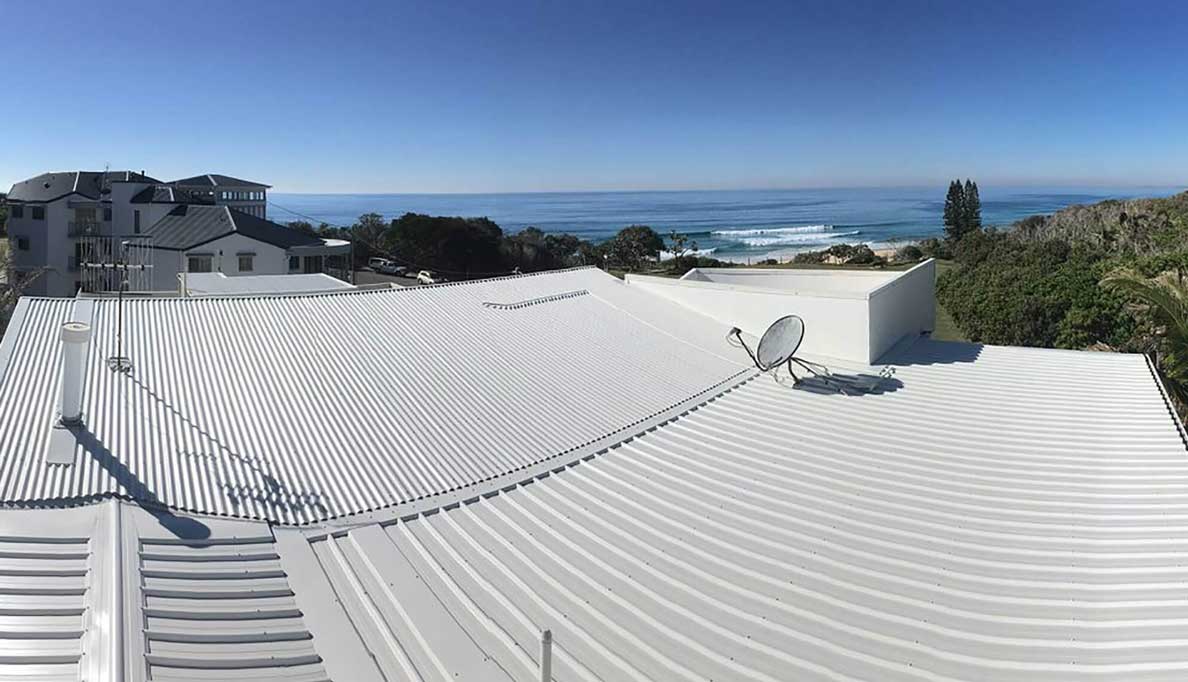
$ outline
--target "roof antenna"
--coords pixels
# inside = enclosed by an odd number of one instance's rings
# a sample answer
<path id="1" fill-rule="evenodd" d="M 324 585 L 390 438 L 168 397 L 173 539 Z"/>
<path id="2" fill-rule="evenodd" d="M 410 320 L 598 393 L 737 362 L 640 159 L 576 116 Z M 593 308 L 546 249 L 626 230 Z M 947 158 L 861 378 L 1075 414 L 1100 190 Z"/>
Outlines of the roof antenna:
<path id="1" fill-rule="evenodd" d="M 119 257 L 114 265 L 116 275 L 118 279 L 117 310 L 117 346 L 116 355 L 109 357 L 107 361 L 109 368 L 113 371 L 121 373 L 129 373 L 132 368 L 131 360 L 123 354 L 122 338 L 123 334 L 123 309 L 122 305 L 123 295 L 129 283 L 127 274 L 128 266 L 126 259 L 127 241 L 120 241 L 121 251 Z"/>

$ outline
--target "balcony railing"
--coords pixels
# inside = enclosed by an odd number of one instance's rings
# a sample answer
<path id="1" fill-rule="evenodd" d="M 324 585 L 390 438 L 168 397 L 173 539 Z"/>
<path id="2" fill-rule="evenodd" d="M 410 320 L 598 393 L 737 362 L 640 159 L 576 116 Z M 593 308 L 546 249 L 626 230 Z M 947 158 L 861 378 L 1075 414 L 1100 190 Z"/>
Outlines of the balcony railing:
<path id="1" fill-rule="evenodd" d="M 72 222 L 68 223 L 68 233 L 69 237 L 90 236 L 100 235 L 102 224 L 96 221 L 80 221 L 78 222 Z"/>

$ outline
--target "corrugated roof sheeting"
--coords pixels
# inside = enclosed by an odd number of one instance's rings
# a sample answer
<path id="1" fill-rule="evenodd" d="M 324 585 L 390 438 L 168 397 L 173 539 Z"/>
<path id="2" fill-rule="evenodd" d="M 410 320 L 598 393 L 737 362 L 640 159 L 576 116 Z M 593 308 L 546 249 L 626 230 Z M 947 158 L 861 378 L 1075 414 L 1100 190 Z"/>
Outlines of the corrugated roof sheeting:
<path id="1" fill-rule="evenodd" d="M 200 680 L 284 680 L 294 682 L 328 682 L 330 677 L 304 613 L 296 602 L 269 526 L 260 522 L 184 516 L 138 508 L 135 504 L 113 500 L 73 509 L 0 510 L 0 679 L 102 682 L 196 682 Z M 351 660 L 332 650 L 339 679 L 367 681 L 376 668 L 369 660 Z"/>
<path id="2" fill-rule="evenodd" d="M 77 680 L 82 655 L 86 597 L 89 581 L 90 544 L 88 537 L 64 537 L 45 534 L 40 528 L 26 528 L 22 534 L 0 536 L 0 680 Z"/>
<path id="3" fill-rule="evenodd" d="M 50 467 L 43 462 L 59 389 L 59 325 L 72 314 L 70 301 L 27 299 L 15 329 L 14 360 L 0 388 L 0 494 L 6 501 L 80 500 L 113 492 L 192 511 L 301 523 L 379 508 L 467 486 L 554 457 L 626 428 L 746 370 L 738 360 L 697 346 L 726 348 L 718 324 L 695 318 L 633 291 L 597 269 L 419 289 L 316 296 L 125 301 L 125 351 L 135 366 L 128 376 L 109 371 L 104 360 L 116 353 L 116 302 L 96 299 L 83 409 L 85 424 L 72 467 Z M 593 294 L 513 310 L 491 309 L 481 303 L 526 300 L 585 288 Z M 661 331 L 668 320 L 683 336 Z"/>
<path id="4" fill-rule="evenodd" d="M 680 418 L 564 471 L 457 507 L 311 540 L 320 562 L 369 646 L 402 652 L 420 680 L 450 679 L 450 673 L 416 661 L 451 660 L 449 651 L 476 646 L 513 679 L 534 679 L 540 630 L 554 631 L 556 680 L 657 679 L 803 680 L 807 679 L 1176 680 L 1188 677 L 1188 602 L 1183 598 L 1188 560 L 1188 459 L 1180 436 L 1143 357 L 921 342 L 897 356 L 897 384 L 880 394 L 849 396 L 805 392 L 760 376 Z M 444 640 L 415 636 L 403 622 L 415 603 L 418 618 L 456 622 L 459 630 Z M 417 578 L 388 593 L 367 586 L 375 567 Z M 438 613 L 416 592 L 423 588 L 435 595 Z"/>
<path id="5" fill-rule="evenodd" d="M 141 594 L 143 598 L 145 658 L 151 681 L 219 679 L 250 674 L 255 679 L 329 680 L 275 550 L 271 534 L 262 526 L 263 536 L 181 542 L 175 539 L 142 539 L 139 544 Z"/>

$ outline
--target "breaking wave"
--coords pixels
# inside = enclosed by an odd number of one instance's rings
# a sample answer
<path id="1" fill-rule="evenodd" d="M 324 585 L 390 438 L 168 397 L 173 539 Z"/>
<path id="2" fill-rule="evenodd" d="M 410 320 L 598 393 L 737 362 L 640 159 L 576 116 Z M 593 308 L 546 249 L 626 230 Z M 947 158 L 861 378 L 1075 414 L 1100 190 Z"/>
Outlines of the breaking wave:
<path id="1" fill-rule="evenodd" d="M 746 237 L 735 240 L 749 246 L 767 246 L 810 243 L 827 244 L 844 237 L 855 236 L 861 234 L 860 229 L 842 232 L 816 233 L 799 233 L 779 234 L 768 236 Z"/>
<path id="2" fill-rule="evenodd" d="M 684 255 L 687 256 L 699 257 L 708 256 L 714 253 L 718 249 L 715 247 L 711 248 L 692 250 L 687 251 Z M 661 251 L 658 258 L 662 261 L 672 259 L 675 255 L 669 251 Z"/>
<path id="3" fill-rule="evenodd" d="M 774 237 L 780 235 L 819 234 L 827 234 L 833 232 L 834 225 L 811 225 L 777 228 L 760 228 L 729 230 L 716 230 L 711 233 L 716 236 L 730 239 L 744 237 Z"/>

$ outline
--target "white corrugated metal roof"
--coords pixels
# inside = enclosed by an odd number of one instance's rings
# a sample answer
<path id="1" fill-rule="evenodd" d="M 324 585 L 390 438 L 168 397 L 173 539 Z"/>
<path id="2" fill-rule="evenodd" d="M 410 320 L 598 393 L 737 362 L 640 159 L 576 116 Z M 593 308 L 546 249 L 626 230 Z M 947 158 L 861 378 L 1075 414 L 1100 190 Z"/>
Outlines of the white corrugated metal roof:
<path id="1" fill-rule="evenodd" d="M 453 648 L 477 647 L 514 679 L 533 679 L 539 630 L 550 627 L 556 641 L 555 679 L 799 679 L 1170 680 L 1188 677 L 1188 462 L 1182 437 L 1143 357 L 921 342 L 897 355 L 897 381 L 882 394 L 854 397 L 806 392 L 760 377 L 653 431 L 539 480 L 453 508 L 329 535 L 310 536 L 316 556 L 363 638 L 392 666 L 444 659 Z M 369 587 L 375 565 L 394 576 L 417 576 L 386 592 Z M 436 637 L 416 637 L 416 623 L 433 620 L 457 623 Z"/>
<path id="2" fill-rule="evenodd" d="M 353 285 L 324 273 L 304 274 L 259 275 L 235 276 L 229 277 L 222 273 L 184 273 L 182 284 L 185 294 L 190 296 L 211 295 L 233 295 L 311 293 L 348 289 L 354 289 Z"/>
<path id="3" fill-rule="evenodd" d="M 459 490 L 576 453 L 641 428 L 658 415 L 750 374 L 737 353 L 723 344 L 721 326 L 639 293 L 599 270 L 581 270 L 417 289 L 277 297 L 124 300 L 125 349 L 135 368 L 127 375 L 109 371 L 105 359 L 116 354 L 116 300 L 23 299 L 4 338 L 10 352 L 0 367 L 0 497 L 7 502 L 84 501 L 112 493 L 190 511 L 303 523 L 366 511 Z M 55 428 L 60 361 L 59 326 L 68 319 L 88 320 L 93 327 L 83 400 L 84 426 L 71 433 Z M 46 466 L 46 449 L 63 447 L 73 466 Z"/>
<path id="4" fill-rule="evenodd" d="M 895 352 L 895 380 L 876 393 L 853 397 L 798 389 L 761 376 L 701 400 L 645 432 L 510 485 L 501 484 L 447 506 L 411 504 L 353 519 L 351 526 L 271 529 L 263 523 L 147 512 L 122 502 L 65 510 L 0 511 L 0 535 L 6 542 L 58 548 L 68 557 L 29 557 L 44 592 L 64 602 L 63 622 L 44 623 L 55 639 L 20 639 L 0 627 L 0 643 L 51 658 L 56 647 L 68 650 L 60 664 L 71 680 L 80 661 L 92 667 L 87 680 L 146 679 L 538 680 L 540 631 L 552 630 L 554 680 L 811 680 L 818 679 L 939 680 L 1179 680 L 1188 676 L 1188 464 L 1182 434 L 1142 356 L 988 347 L 921 340 Z M 24 611 L 12 619 L 21 633 L 41 621 Z M 0 545 L 0 567 L 12 569 L 11 545 Z M 74 625 L 80 592 L 89 616 Z M 114 632 L 123 661 L 113 659 L 111 637 Z"/>

